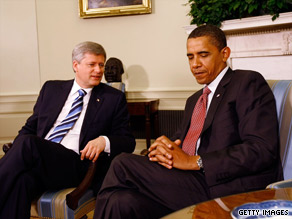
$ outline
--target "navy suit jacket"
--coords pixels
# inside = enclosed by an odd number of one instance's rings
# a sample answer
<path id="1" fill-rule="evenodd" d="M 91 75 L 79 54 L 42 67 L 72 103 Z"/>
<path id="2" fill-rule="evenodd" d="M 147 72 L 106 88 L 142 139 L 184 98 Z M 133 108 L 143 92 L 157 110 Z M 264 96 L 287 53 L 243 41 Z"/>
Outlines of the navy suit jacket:
<path id="1" fill-rule="evenodd" d="M 126 99 L 124 93 L 114 88 L 108 86 L 101 82 L 99 85 L 93 88 L 81 130 L 80 136 L 79 149 L 82 150 L 90 140 L 92 140 L 102 135 L 107 136 L 110 141 L 110 150 L 111 148 L 110 159 L 122 152 L 133 152 L 135 145 L 135 140 L 129 129 L 129 114 L 127 108 Z M 73 80 L 67 81 L 49 81 L 44 84 L 41 90 L 34 108 L 33 114 L 29 117 L 26 123 L 19 132 L 19 136 L 26 134 L 32 134 L 44 138 L 52 127 L 63 107 L 73 85 Z"/>
<path id="2" fill-rule="evenodd" d="M 272 92 L 265 80 L 259 73 L 251 71 L 239 70 L 233 71 L 229 69 L 220 82 L 215 92 L 206 117 L 201 137 L 201 141 L 198 152 L 202 159 L 205 173 L 206 184 L 213 198 L 227 195 L 259 189 L 263 189 L 270 183 L 283 179 L 282 169 L 279 152 L 278 129 L 277 115 L 274 97 Z M 195 105 L 203 90 L 201 90 L 189 97 L 186 104 L 184 118 L 180 128 L 171 140 L 180 139 L 183 141 L 189 128 L 192 114 Z"/>

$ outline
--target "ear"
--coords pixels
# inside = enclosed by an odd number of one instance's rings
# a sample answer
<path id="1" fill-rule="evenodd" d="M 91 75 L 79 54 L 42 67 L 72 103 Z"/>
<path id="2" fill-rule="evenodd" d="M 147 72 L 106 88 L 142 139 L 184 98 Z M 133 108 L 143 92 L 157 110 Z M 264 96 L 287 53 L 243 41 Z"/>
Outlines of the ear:
<path id="1" fill-rule="evenodd" d="M 75 73 L 76 73 L 78 69 L 78 64 L 79 64 L 75 59 L 72 64 L 73 69 Z"/>
<path id="2" fill-rule="evenodd" d="M 229 47 L 224 47 L 221 51 L 224 63 L 225 61 L 226 63 L 230 55 L 231 51 Z"/>

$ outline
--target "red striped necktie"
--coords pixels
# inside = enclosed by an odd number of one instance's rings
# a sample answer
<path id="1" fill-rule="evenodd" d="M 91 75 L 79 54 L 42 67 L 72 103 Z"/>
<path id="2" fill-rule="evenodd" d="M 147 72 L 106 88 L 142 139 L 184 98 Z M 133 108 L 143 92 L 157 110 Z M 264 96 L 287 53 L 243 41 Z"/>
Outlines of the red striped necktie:
<path id="1" fill-rule="evenodd" d="M 211 93 L 210 89 L 206 86 L 203 91 L 203 93 L 198 100 L 194 108 L 189 129 L 183 143 L 182 149 L 188 154 L 191 155 L 195 155 L 196 151 L 196 145 L 202 131 L 206 115 L 208 95 Z"/>

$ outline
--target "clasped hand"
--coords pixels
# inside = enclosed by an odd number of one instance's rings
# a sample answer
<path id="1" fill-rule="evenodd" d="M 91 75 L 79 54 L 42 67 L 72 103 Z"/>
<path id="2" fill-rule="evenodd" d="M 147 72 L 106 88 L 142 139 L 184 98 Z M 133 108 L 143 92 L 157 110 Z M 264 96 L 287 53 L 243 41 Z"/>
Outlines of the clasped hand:
<path id="1" fill-rule="evenodd" d="M 199 156 L 191 156 L 185 153 L 179 146 L 182 143 L 179 139 L 173 142 L 168 138 L 166 136 L 162 136 L 158 138 L 157 138 L 155 142 L 150 146 L 148 156 L 150 161 L 154 162 L 158 162 L 161 165 L 169 169 L 171 169 L 174 167 L 178 169 L 187 170 L 197 170 L 201 169 L 198 166 L 196 161 L 198 160 Z"/>

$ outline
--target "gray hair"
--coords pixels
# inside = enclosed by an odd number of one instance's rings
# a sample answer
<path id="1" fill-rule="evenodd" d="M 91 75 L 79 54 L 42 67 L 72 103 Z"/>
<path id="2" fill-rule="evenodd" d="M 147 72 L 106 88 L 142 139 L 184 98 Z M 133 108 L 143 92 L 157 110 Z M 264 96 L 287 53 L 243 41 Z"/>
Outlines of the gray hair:
<path id="1" fill-rule="evenodd" d="M 90 53 L 96 55 L 103 55 L 106 61 L 106 53 L 103 47 L 99 44 L 94 42 L 86 41 L 87 42 L 78 43 L 80 44 L 76 45 L 72 52 L 72 62 L 75 60 L 79 63 L 83 60 L 84 56 L 86 53 Z"/>

